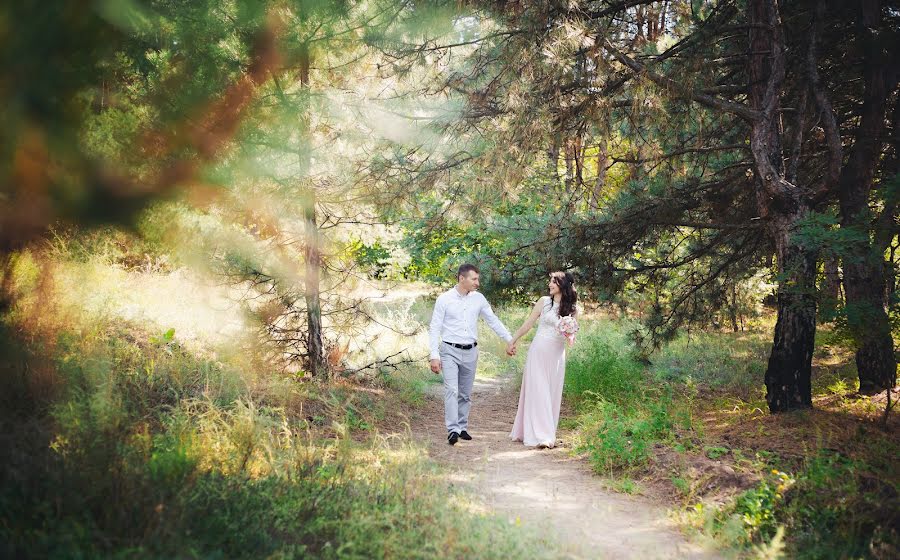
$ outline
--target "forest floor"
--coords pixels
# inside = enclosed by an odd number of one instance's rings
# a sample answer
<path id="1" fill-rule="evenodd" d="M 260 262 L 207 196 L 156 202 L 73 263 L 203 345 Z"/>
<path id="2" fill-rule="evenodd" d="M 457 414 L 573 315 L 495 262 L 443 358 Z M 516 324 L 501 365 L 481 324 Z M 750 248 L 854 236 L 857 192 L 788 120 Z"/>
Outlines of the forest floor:
<path id="1" fill-rule="evenodd" d="M 558 434 L 562 438 L 556 448 L 547 450 L 528 448 L 508 438 L 516 410 L 518 394 L 513 376 L 508 373 L 498 378 L 476 378 L 470 422 L 472 441 L 461 441 L 455 446 L 447 445 L 443 420 L 442 385 L 430 385 L 424 406 L 417 408 L 409 420 L 415 436 L 426 445 L 432 458 L 447 469 L 448 482 L 472 493 L 485 509 L 508 518 L 511 523 L 521 524 L 541 537 L 559 543 L 559 558 L 653 558 L 719 558 L 716 553 L 686 539 L 667 515 L 666 505 L 647 497 L 630 496 L 605 489 L 600 478 L 593 474 L 586 462 L 572 456 L 565 442 L 565 433 Z"/>

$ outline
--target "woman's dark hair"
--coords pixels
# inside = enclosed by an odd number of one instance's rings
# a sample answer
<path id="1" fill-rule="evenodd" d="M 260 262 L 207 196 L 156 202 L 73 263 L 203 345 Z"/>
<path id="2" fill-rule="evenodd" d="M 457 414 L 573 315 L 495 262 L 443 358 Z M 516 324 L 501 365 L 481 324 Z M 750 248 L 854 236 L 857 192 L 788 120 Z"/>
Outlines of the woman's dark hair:
<path id="1" fill-rule="evenodd" d="M 554 272 L 550 274 L 552 280 L 560 288 L 561 298 L 558 313 L 560 317 L 570 316 L 575 313 L 577 294 L 574 287 L 574 278 L 572 274 L 568 272 Z"/>

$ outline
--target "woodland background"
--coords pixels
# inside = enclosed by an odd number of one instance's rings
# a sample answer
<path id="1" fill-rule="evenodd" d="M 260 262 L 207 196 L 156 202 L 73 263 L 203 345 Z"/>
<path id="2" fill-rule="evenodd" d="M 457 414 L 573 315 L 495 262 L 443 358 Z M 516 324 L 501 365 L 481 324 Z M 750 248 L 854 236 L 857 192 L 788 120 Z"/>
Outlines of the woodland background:
<path id="1" fill-rule="evenodd" d="M 538 541 L 486 514 L 475 513 L 440 483 L 440 471 L 402 427 L 401 413 L 419 407 L 434 379 L 427 371 L 425 332 L 431 301 L 463 261 L 480 265 L 484 291 L 509 326 L 516 326 L 552 270 L 572 270 L 586 314 L 580 343 L 568 360 L 563 426 L 572 445 L 610 486 L 624 492 L 665 493 L 686 529 L 736 555 L 889 559 L 899 553 L 896 376 L 898 206 L 900 131 L 900 6 L 891 1 L 835 2 L 755 0 L 511 2 L 100 0 L 93 2 L 9 2 L 0 9 L 0 189 L 0 441 L 0 551 L 16 557 L 314 557 L 553 556 L 553 543 Z M 485 376 L 522 370 L 498 351 L 482 360 Z"/>

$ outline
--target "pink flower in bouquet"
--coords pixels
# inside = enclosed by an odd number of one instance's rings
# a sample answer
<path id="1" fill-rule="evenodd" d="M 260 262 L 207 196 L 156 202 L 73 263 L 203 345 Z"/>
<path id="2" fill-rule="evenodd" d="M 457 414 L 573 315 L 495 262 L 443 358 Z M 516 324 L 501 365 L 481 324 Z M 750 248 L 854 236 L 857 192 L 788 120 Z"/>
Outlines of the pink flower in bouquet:
<path id="1" fill-rule="evenodd" d="M 574 316 L 564 316 L 566 317 L 561 317 L 557 325 L 557 329 L 560 335 L 564 336 L 568 340 L 569 344 L 573 344 L 575 340 L 575 336 L 579 329 L 578 323 Z"/>

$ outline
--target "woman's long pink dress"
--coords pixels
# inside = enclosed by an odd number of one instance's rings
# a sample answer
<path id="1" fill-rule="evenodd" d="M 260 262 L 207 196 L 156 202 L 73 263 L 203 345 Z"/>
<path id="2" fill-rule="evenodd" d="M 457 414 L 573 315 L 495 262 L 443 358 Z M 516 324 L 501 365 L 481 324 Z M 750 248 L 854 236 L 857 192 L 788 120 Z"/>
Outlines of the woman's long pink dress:
<path id="1" fill-rule="evenodd" d="M 554 447 L 556 440 L 556 431 L 559 418 L 562 392 L 565 373 L 565 358 L 566 338 L 557 332 L 557 324 L 559 320 L 558 307 L 549 297 L 545 296 L 536 334 L 529 348 L 525 364 L 517 412 L 510 438 L 516 441 L 521 441 L 527 446 L 543 446 Z"/>

